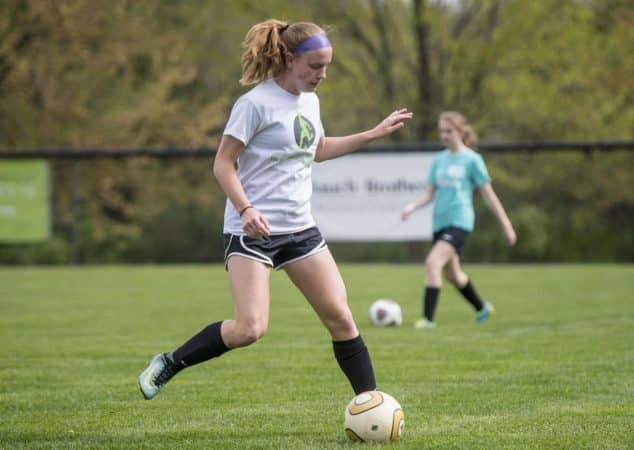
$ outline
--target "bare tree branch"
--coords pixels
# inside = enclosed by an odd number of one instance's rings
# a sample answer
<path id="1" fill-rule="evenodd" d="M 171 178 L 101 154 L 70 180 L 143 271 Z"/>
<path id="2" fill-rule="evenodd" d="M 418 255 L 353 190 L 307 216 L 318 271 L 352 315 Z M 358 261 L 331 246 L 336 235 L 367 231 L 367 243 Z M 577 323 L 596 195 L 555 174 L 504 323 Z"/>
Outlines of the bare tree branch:
<path id="1" fill-rule="evenodd" d="M 433 106 L 433 82 L 431 72 L 431 58 L 429 50 L 429 26 L 424 17 L 426 6 L 425 0 L 413 0 L 414 9 L 413 20 L 414 34 L 416 41 L 416 47 L 419 67 L 417 73 L 418 95 L 419 103 L 418 107 L 421 112 L 419 114 L 419 130 L 420 136 L 428 136 L 434 128 Z"/>
<path id="2" fill-rule="evenodd" d="M 392 101 L 396 96 L 396 89 L 394 80 L 392 75 L 393 59 L 393 55 L 389 44 L 387 27 L 386 22 L 386 18 L 390 16 L 387 4 L 378 0 L 372 0 L 371 5 L 373 12 L 373 17 L 376 28 L 377 28 L 380 41 L 381 58 L 377 62 L 377 66 L 383 80 L 384 88 L 388 98 Z"/>
<path id="3" fill-rule="evenodd" d="M 374 60 L 379 61 L 379 53 L 375 46 L 369 38 L 363 31 L 360 26 L 358 22 L 353 19 L 347 12 L 343 11 L 342 15 L 346 23 L 348 29 L 352 37 L 358 40 L 362 47 L 366 49 L 371 56 L 372 56 Z"/>
<path id="4" fill-rule="evenodd" d="M 479 11 L 481 6 L 481 2 L 473 2 L 468 5 L 460 12 L 455 21 L 451 30 L 451 35 L 454 39 L 458 39 L 461 35 L 469 26 L 477 15 L 478 11 Z"/>

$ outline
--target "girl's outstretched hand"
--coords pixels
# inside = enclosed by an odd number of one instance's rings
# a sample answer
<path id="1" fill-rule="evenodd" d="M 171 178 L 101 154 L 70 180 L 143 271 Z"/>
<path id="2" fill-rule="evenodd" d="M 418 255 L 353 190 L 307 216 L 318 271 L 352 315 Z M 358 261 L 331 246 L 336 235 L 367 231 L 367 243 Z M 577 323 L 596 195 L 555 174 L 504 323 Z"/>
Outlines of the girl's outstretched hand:
<path id="1" fill-rule="evenodd" d="M 406 107 L 402 109 L 396 110 L 390 114 L 371 131 L 374 139 L 380 138 L 390 134 L 404 127 L 405 123 L 404 121 L 413 118 L 413 113 L 408 111 Z"/>

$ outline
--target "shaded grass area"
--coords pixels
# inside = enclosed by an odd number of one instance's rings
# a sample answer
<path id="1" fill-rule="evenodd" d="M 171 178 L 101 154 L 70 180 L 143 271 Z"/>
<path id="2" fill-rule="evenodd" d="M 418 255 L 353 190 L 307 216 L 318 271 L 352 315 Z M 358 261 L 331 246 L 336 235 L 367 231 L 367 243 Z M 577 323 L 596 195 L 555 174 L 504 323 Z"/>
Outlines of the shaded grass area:
<path id="1" fill-rule="evenodd" d="M 136 387 L 136 377 L 154 353 L 173 349 L 209 323 L 232 315 L 228 282 L 222 265 L 204 266 L 117 266 L 70 268 L 0 268 L 0 448 L 197 448 L 310 449 L 359 448 L 343 434 L 343 409 L 353 394 L 333 357 L 329 336 L 305 301 L 282 272 L 272 274 L 270 331 L 258 343 L 182 372 L 152 401 L 143 400 Z M 576 448 L 631 448 L 634 441 L 634 265 L 472 265 L 466 269 L 482 296 L 494 303 L 498 312 L 488 324 L 475 325 L 474 314 L 451 286 L 443 288 L 437 314 L 438 329 L 422 331 L 411 328 L 421 309 L 422 268 L 414 265 L 341 265 L 352 308 L 373 358 L 379 387 L 401 402 L 406 415 L 405 438 L 393 448 Z M 378 297 L 393 298 L 401 304 L 406 322 L 400 328 L 378 329 L 368 326 L 367 307 Z"/>

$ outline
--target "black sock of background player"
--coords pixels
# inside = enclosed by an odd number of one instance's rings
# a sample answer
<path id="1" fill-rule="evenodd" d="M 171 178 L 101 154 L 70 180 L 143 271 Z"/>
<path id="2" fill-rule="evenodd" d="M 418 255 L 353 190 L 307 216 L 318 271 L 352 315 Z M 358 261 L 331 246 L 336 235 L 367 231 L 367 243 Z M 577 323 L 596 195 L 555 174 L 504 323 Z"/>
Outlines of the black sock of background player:
<path id="1" fill-rule="evenodd" d="M 221 355 L 230 350 L 225 344 L 222 339 L 220 330 L 222 322 L 217 322 L 207 326 L 171 354 L 174 361 L 181 369 L 190 366 L 200 363 Z"/>
<path id="2" fill-rule="evenodd" d="M 376 390 L 376 385 L 374 373 L 369 353 L 360 335 L 353 339 L 345 341 L 333 341 L 333 348 L 336 359 L 340 367 L 350 382 L 356 395 L 367 390 Z"/>
<path id="3" fill-rule="evenodd" d="M 433 322 L 434 320 L 435 311 L 437 306 L 439 296 L 440 288 L 432 287 L 426 287 L 424 294 L 424 302 L 423 314 L 426 319 Z"/>
<path id="4" fill-rule="evenodd" d="M 460 292 L 469 303 L 474 307 L 477 312 L 483 309 L 484 305 L 481 299 L 469 280 L 463 288 L 459 289 Z"/>

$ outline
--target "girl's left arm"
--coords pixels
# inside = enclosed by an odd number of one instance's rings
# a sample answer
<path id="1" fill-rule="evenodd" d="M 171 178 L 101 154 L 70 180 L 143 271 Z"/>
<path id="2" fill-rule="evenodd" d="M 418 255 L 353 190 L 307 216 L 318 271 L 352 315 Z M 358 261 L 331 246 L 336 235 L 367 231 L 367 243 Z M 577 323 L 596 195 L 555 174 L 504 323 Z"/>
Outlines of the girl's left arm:
<path id="1" fill-rule="evenodd" d="M 315 161 L 318 162 L 329 160 L 352 152 L 374 140 L 383 137 L 400 129 L 404 126 L 404 121 L 411 118 L 414 115 L 406 109 L 401 109 L 393 112 L 389 115 L 380 123 L 372 129 L 363 132 L 341 137 L 323 137 L 320 141 L 315 154 Z"/>
<path id="2" fill-rule="evenodd" d="M 486 203 L 501 224 L 507 242 L 511 247 L 516 243 L 517 237 L 514 229 L 501 202 L 492 187 L 491 183 L 487 182 L 480 186 L 479 190 Z"/>

